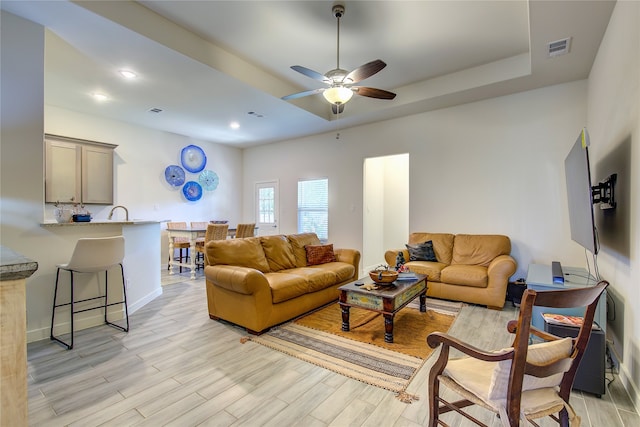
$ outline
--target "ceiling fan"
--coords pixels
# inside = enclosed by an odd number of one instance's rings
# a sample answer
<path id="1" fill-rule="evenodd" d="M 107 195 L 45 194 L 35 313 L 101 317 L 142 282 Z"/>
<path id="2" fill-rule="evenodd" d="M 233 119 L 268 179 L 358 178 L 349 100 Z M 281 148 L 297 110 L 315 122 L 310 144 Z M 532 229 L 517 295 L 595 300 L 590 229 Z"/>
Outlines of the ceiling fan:
<path id="1" fill-rule="evenodd" d="M 377 73 L 385 67 L 386 63 L 379 59 L 367 63 L 357 68 L 350 72 L 340 68 L 339 59 L 340 35 L 340 18 L 345 14 L 345 8 L 342 4 L 337 4 L 332 7 L 332 12 L 337 20 L 337 64 L 336 68 L 323 74 L 299 65 L 295 65 L 290 68 L 306 76 L 329 85 L 329 87 L 310 90 L 292 94 L 282 97 L 283 100 L 294 99 L 316 94 L 322 93 L 326 100 L 332 105 L 332 109 L 334 114 L 342 113 L 344 109 L 344 104 L 350 100 L 354 93 L 363 96 L 381 99 L 394 99 L 396 94 L 385 90 L 374 88 L 353 85 Z"/>

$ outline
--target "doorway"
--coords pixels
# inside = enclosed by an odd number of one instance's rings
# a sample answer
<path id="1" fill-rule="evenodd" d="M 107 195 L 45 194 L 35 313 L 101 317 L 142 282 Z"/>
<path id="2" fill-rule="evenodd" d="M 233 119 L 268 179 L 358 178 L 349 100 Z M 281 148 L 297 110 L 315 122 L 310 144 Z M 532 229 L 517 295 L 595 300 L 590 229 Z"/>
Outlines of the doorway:
<path id="1" fill-rule="evenodd" d="M 371 158 L 365 158 L 363 172 L 363 240 L 362 263 L 364 273 L 382 264 L 386 264 L 383 256 L 386 250 L 394 248 L 403 248 L 408 238 L 409 228 L 409 153 Z"/>
<path id="2" fill-rule="evenodd" d="M 279 211 L 278 207 L 279 195 L 278 181 L 268 181 L 266 182 L 260 182 L 256 183 L 255 188 L 256 225 L 258 228 L 258 236 L 279 234 Z"/>

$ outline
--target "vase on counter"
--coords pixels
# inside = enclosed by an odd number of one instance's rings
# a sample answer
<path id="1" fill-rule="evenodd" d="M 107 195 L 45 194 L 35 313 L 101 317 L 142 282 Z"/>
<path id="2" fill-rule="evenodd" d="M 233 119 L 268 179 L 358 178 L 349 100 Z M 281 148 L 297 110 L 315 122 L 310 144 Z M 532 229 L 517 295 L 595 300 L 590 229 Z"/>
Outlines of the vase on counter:
<path id="1" fill-rule="evenodd" d="M 55 218 L 58 223 L 67 223 L 71 222 L 74 212 L 73 208 L 67 207 L 59 207 L 54 209 L 54 214 Z"/>

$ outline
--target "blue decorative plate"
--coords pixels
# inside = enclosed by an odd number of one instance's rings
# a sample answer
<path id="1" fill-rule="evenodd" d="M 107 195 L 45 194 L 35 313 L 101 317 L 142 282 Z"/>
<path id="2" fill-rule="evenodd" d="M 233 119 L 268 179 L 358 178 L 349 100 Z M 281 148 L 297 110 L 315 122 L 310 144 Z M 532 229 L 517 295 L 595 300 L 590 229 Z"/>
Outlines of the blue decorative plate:
<path id="1" fill-rule="evenodd" d="M 210 191 L 215 190 L 219 183 L 219 178 L 216 173 L 210 170 L 205 170 L 200 173 L 198 180 L 199 182 L 205 190 Z"/>
<path id="2" fill-rule="evenodd" d="M 182 149 L 181 154 L 181 158 L 182 166 L 189 172 L 193 173 L 197 173 L 203 170 L 206 164 L 206 156 L 204 152 L 200 147 L 193 145 L 188 145 Z"/>
<path id="3" fill-rule="evenodd" d="M 191 201 L 195 201 L 199 200 L 202 196 L 203 192 L 202 188 L 200 184 L 194 181 L 189 181 L 183 186 L 182 190 L 184 195 L 187 200 Z"/>
<path id="4" fill-rule="evenodd" d="M 180 166 L 176 165 L 169 165 L 165 170 L 165 178 L 168 183 L 173 186 L 176 187 L 183 185 L 185 182 L 185 172 Z"/>

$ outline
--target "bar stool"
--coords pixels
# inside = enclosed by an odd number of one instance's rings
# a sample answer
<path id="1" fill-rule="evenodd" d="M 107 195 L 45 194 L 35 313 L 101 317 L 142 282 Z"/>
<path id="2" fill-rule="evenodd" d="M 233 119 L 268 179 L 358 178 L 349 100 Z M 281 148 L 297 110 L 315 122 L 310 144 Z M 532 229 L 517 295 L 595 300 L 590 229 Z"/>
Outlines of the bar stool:
<path id="1" fill-rule="evenodd" d="M 66 346 L 69 350 L 73 348 L 74 330 L 74 314 L 97 309 L 104 309 L 104 318 L 106 324 L 125 332 L 129 332 L 129 321 L 123 265 L 124 251 L 124 236 L 119 236 L 102 238 L 82 238 L 78 240 L 71 258 L 67 264 L 58 264 L 57 269 L 52 316 L 50 338 Z M 74 273 L 97 273 L 105 271 L 105 293 L 101 295 L 76 301 L 74 299 Z M 69 344 L 54 335 L 55 318 L 56 308 L 70 305 L 70 331 L 71 337 Z M 122 277 L 123 300 L 110 303 L 108 299 L 108 269 L 119 265 Z M 70 302 L 61 304 L 57 303 L 58 284 L 61 270 L 70 271 Z M 126 322 L 126 328 L 107 320 L 107 307 L 124 303 Z M 75 311 L 74 303 L 81 303 L 103 298 L 102 305 Z"/>

